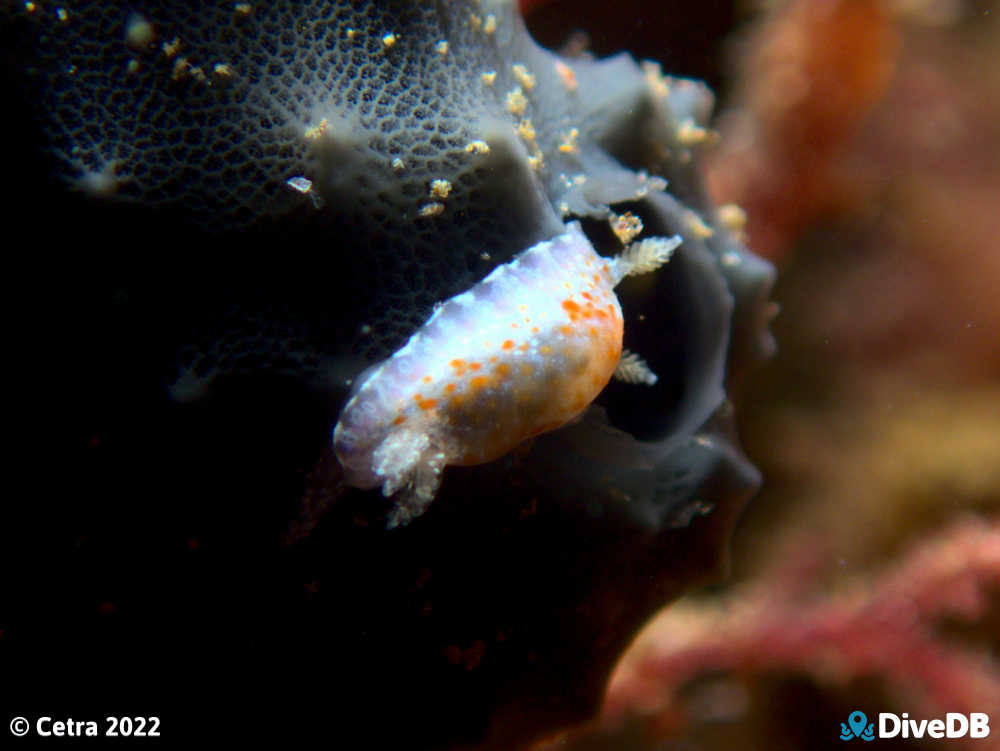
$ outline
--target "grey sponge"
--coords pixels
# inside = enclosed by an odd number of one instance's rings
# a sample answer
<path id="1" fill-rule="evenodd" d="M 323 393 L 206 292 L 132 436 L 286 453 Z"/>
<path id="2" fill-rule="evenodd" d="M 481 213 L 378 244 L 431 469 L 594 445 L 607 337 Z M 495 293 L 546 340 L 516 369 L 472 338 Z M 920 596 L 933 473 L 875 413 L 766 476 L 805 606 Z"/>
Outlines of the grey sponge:
<path id="1" fill-rule="evenodd" d="M 772 349 L 765 321 L 773 270 L 745 249 L 706 196 L 698 172 L 699 152 L 715 138 L 708 124 L 714 98 L 703 84 L 663 75 L 658 65 L 620 54 L 605 60 L 555 55 L 532 42 L 513 2 L 496 0 L 301 1 L 120 4 L 93 0 L 59 10 L 47 4 L 5 4 L 2 19 L 27 55 L 23 84 L 37 106 L 35 118 L 59 180 L 93 198 L 169 211 L 201 230 L 229 239 L 262 226 L 294 228 L 295 252 L 346 275 L 329 283 L 342 297 L 324 306 L 322 278 L 302 287 L 315 291 L 261 303 L 219 294 L 216 315 L 203 317 L 176 350 L 177 367 L 167 377 L 171 395 L 188 401 L 208 394 L 220 378 L 264 371 L 288 374 L 323 386 L 338 403 L 361 368 L 392 353 L 425 320 L 434 303 L 460 293 L 524 248 L 563 232 L 563 222 L 577 217 L 601 253 L 612 256 L 641 223 L 647 235 L 682 235 L 685 242 L 654 282 L 636 280 L 621 287 L 628 347 L 643 354 L 662 381 L 649 390 L 610 388 L 600 400 L 611 424 L 626 431 L 609 439 L 615 472 L 627 465 L 632 440 L 657 448 L 649 460 L 662 468 L 634 491 L 652 504 L 643 517 L 657 525 L 676 516 L 695 490 L 666 482 L 679 451 L 700 435 L 699 452 L 710 451 L 730 428 L 726 386 Z M 735 461 L 740 455 L 727 444 L 703 464 Z M 748 485 L 756 482 L 752 468 L 742 467 Z M 639 481 L 619 477 L 619 487 Z"/>

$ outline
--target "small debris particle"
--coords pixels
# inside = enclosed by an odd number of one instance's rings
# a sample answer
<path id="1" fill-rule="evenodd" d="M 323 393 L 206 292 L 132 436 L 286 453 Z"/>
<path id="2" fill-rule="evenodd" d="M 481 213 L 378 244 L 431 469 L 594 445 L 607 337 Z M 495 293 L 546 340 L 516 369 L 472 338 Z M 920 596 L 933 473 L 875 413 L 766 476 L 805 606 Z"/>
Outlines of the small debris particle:
<path id="1" fill-rule="evenodd" d="M 531 91 L 537 83 L 534 75 L 529 73 L 525 65 L 519 63 L 512 66 L 512 71 L 524 90 Z"/>
<path id="2" fill-rule="evenodd" d="M 478 31 L 482 28 L 482 19 L 476 14 L 470 12 L 469 20 L 473 30 Z"/>
<path id="3" fill-rule="evenodd" d="M 312 191 L 312 181 L 302 175 L 287 179 L 286 183 L 291 189 L 303 195 L 307 195 L 310 199 L 314 208 L 319 209 L 323 207 L 323 202 L 322 198 Z"/>
<path id="4" fill-rule="evenodd" d="M 537 150 L 534 155 L 528 157 L 528 162 L 533 170 L 538 171 L 544 167 L 544 156 L 540 150 Z"/>
<path id="5" fill-rule="evenodd" d="M 233 74 L 231 66 L 227 63 L 216 63 L 213 68 L 213 75 L 219 83 L 233 78 Z"/>
<path id="6" fill-rule="evenodd" d="M 555 70 L 567 91 L 571 92 L 576 90 L 578 85 L 575 74 L 571 67 L 558 59 L 555 63 Z"/>
<path id="7" fill-rule="evenodd" d="M 208 84 L 207 77 L 202 68 L 197 66 L 192 66 L 189 70 L 190 76 L 198 82 L 202 84 Z"/>
<path id="8" fill-rule="evenodd" d="M 191 68 L 190 64 L 186 58 L 182 57 L 175 61 L 172 71 L 171 80 L 176 82 L 188 75 Z"/>
<path id="9" fill-rule="evenodd" d="M 490 147 L 485 141 L 479 140 L 475 140 L 466 145 L 465 150 L 467 153 L 480 154 L 478 155 L 488 154 L 490 151 Z"/>
<path id="10" fill-rule="evenodd" d="M 577 141 L 579 136 L 579 132 L 577 128 L 572 128 L 564 137 L 558 147 L 559 151 L 563 153 L 574 154 L 579 154 L 579 147 Z"/>
<path id="11" fill-rule="evenodd" d="M 439 40 L 435 46 L 435 50 L 439 55 L 443 56 L 447 55 L 449 48 L 449 43 L 445 40 Z"/>
<path id="12" fill-rule="evenodd" d="M 585 174 L 580 173 L 572 177 L 572 181 L 574 185 L 579 186 L 585 184 L 587 180 L 587 178 Z"/>
<path id="13" fill-rule="evenodd" d="M 140 69 L 140 65 L 138 61 L 134 58 L 129 60 L 126 67 L 126 71 L 127 75 L 132 76 L 137 75 Z"/>
<path id="14" fill-rule="evenodd" d="M 481 260 L 485 261 L 489 261 L 491 260 L 491 256 L 489 252 L 485 251 L 482 251 L 479 256 Z"/>
<path id="15" fill-rule="evenodd" d="M 27 13 L 34 13 L 37 9 L 36 3 L 32 2 L 25 2 L 24 6 Z"/>
<path id="16" fill-rule="evenodd" d="M 718 217 L 720 222 L 728 229 L 735 234 L 739 235 L 745 230 L 747 219 L 746 212 L 739 206 L 732 203 L 722 205 L 718 209 Z"/>
<path id="17" fill-rule="evenodd" d="M 384 35 L 381 39 L 382 45 L 384 50 L 387 50 L 391 48 L 396 44 L 398 40 L 398 36 L 394 33 L 391 32 Z"/>
<path id="18" fill-rule="evenodd" d="M 664 76 L 660 64 L 652 61 L 642 61 L 641 66 L 647 83 L 656 95 L 664 98 L 669 95 L 669 85 L 667 80 Z"/>
<path id="19" fill-rule="evenodd" d="M 153 26 L 145 17 L 138 13 L 133 12 L 128 16 L 125 26 L 125 42 L 128 47 L 135 50 L 143 50 L 148 48 L 155 40 L 155 30 Z"/>
<path id="20" fill-rule="evenodd" d="M 481 79 L 484 84 L 488 86 L 492 86 L 494 84 L 497 74 L 495 71 L 489 71 L 481 74 Z"/>
<path id="21" fill-rule="evenodd" d="M 431 181 L 429 188 L 429 196 L 433 198 L 447 198 L 452 189 L 452 185 L 447 179 L 435 179 Z"/>
<path id="22" fill-rule="evenodd" d="M 643 231 L 643 224 L 641 219 L 630 212 L 625 212 L 624 214 L 618 215 L 612 213 L 609 219 L 609 224 L 613 232 L 622 244 L 625 245 L 629 243 Z"/>
<path id="23" fill-rule="evenodd" d="M 354 41 L 358 33 L 358 30 L 350 27 L 345 30 L 346 38 L 350 41 Z"/>
<path id="24" fill-rule="evenodd" d="M 365 336 L 367 336 L 371 334 L 373 330 L 372 326 L 368 324 L 363 324 L 360 328 L 360 333 Z"/>
<path id="25" fill-rule="evenodd" d="M 523 115 L 527 106 L 527 101 L 520 86 L 518 86 L 506 94 L 506 108 L 511 114 L 518 115 Z"/>
<path id="26" fill-rule="evenodd" d="M 688 147 L 697 145 L 708 142 L 709 143 L 714 142 L 718 137 L 716 133 L 712 131 L 697 125 L 692 118 L 686 118 L 678 125 L 677 132 L 677 137 L 681 144 Z"/>
<path id="27" fill-rule="evenodd" d="M 391 166 L 394 171 L 401 172 L 405 170 L 406 166 L 404 162 L 401 158 L 397 157 L 391 161 Z"/>
<path id="28" fill-rule="evenodd" d="M 175 37 L 169 42 L 163 42 L 162 48 L 164 55 L 169 59 L 173 58 L 179 50 L 181 43 L 179 37 Z"/>
<path id="29" fill-rule="evenodd" d="M 637 176 L 642 190 L 664 191 L 667 186 L 667 182 L 664 178 L 656 176 L 649 176 L 645 170 L 640 170 Z"/>
<path id="30" fill-rule="evenodd" d="M 249 3 L 236 3 L 234 7 L 235 12 L 239 16 L 249 16 L 252 12 L 252 5 Z"/>
<path id="31" fill-rule="evenodd" d="M 326 132 L 328 125 L 328 118 L 323 118 L 317 125 L 307 128 L 304 135 L 307 140 L 315 140 L 322 136 Z"/>
<path id="32" fill-rule="evenodd" d="M 570 207 L 566 201 L 561 201 L 558 205 L 558 209 L 561 216 L 565 217 L 565 216 L 569 215 L 570 211 Z"/>
<path id="33" fill-rule="evenodd" d="M 485 34 L 489 35 L 493 34 L 496 30 L 497 26 L 497 21 L 496 17 L 492 14 L 488 14 L 486 18 L 485 22 L 483 26 L 483 30 Z"/>
<path id="34" fill-rule="evenodd" d="M 303 194 L 308 194 L 312 188 L 312 181 L 303 176 L 295 176 L 287 180 L 286 183 L 291 189 Z"/>
<path id="35" fill-rule="evenodd" d="M 694 212 L 689 210 L 687 213 L 687 225 L 689 230 L 698 237 L 707 238 L 714 236 L 714 230 L 710 227 Z"/>
<path id="36" fill-rule="evenodd" d="M 69 17 L 68 13 L 66 9 L 59 7 L 56 11 L 56 16 L 60 22 L 64 22 L 68 21 Z"/>
<path id="37" fill-rule="evenodd" d="M 433 202 L 422 205 L 418 211 L 418 217 L 423 218 L 428 218 L 438 216 L 443 212 L 445 207 L 443 203 L 437 202 Z"/>
<path id="38" fill-rule="evenodd" d="M 529 118 L 524 118 L 519 123 L 517 127 L 518 134 L 530 145 L 535 145 L 536 131 L 533 124 Z"/>

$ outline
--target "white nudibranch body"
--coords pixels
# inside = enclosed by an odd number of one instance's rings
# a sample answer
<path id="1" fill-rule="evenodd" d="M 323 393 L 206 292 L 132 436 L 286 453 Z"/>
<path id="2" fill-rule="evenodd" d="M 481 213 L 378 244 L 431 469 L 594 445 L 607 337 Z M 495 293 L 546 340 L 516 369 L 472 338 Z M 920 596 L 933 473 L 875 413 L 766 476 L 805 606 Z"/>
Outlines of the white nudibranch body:
<path id="1" fill-rule="evenodd" d="M 477 465 L 500 457 L 526 439 L 560 427 L 582 413 L 617 372 L 622 358 L 623 316 L 614 288 L 625 275 L 649 272 L 666 262 L 681 238 L 651 238 L 632 244 L 616 259 L 600 257 L 575 221 L 567 226 L 567 233 L 529 248 L 465 292 L 442 303 L 404 347 L 360 377 L 333 433 L 334 447 L 350 484 L 365 489 L 381 486 L 385 496 L 398 495 L 387 526 L 405 524 L 422 513 L 435 497 L 445 465 Z M 631 382 L 655 383 L 656 377 L 637 356 L 628 354 L 627 369 Z"/>

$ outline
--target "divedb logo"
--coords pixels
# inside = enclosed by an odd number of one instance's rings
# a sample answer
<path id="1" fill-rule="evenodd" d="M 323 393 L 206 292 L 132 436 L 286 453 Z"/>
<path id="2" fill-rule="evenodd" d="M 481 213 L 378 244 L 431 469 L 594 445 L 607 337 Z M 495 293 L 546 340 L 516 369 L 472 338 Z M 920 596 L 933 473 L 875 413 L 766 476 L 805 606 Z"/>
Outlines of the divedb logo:
<path id="1" fill-rule="evenodd" d="M 947 713 L 944 719 L 910 719 L 908 713 L 898 715 L 891 713 L 879 713 L 878 718 L 878 731 L 876 736 L 874 723 L 869 723 L 867 717 L 863 712 L 856 710 L 850 714 L 846 723 L 841 723 L 840 740 L 847 741 L 858 739 L 869 742 L 876 738 L 962 738 L 981 739 L 990 736 L 989 714 L 974 712 L 969 714 Z"/>

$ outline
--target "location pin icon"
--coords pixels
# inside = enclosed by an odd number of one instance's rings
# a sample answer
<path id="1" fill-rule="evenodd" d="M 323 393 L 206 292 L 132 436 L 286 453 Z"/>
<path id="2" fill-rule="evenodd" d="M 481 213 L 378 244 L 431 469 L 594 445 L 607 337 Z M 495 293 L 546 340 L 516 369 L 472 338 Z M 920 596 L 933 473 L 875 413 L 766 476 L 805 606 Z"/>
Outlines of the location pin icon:
<path id="1" fill-rule="evenodd" d="M 862 712 L 858 711 L 854 711 L 849 716 L 848 723 L 856 737 L 861 737 L 867 723 L 866 715 Z"/>

